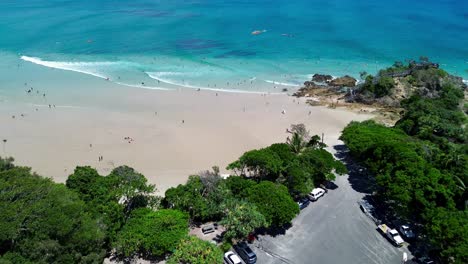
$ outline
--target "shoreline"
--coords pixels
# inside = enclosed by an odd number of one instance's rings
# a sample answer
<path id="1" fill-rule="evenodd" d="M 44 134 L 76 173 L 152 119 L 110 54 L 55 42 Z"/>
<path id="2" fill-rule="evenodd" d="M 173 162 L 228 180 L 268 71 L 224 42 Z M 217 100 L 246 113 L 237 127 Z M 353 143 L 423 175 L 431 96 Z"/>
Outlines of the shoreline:
<path id="1" fill-rule="evenodd" d="M 286 130 L 291 124 L 304 123 L 312 134 L 325 134 L 325 141 L 330 147 L 336 144 L 341 131 L 350 121 L 370 119 L 372 115 L 354 113 L 350 111 L 308 106 L 304 100 L 283 94 L 262 94 L 219 92 L 205 90 L 183 89 L 171 91 L 130 88 L 78 73 L 58 70 L 31 65 L 25 66 L 17 71 L 28 72 L 28 85 L 47 93 L 45 97 L 38 94 L 28 94 L 24 89 L 24 80 L 16 78 L 10 82 L 13 93 L 0 102 L 0 138 L 7 139 L 0 156 L 13 156 L 18 165 L 25 164 L 41 175 L 52 178 L 58 182 L 64 182 L 76 166 L 89 165 L 96 168 L 103 175 L 107 175 L 114 166 L 128 165 L 145 175 L 150 183 L 156 184 L 159 194 L 163 194 L 166 189 L 185 182 L 188 176 L 218 165 L 225 174 L 225 167 L 248 150 L 264 147 L 276 142 L 285 142 L 287 135 Z M 104 160 L 98 162 L 98 156 L 103 156 Z M 129 144 L 127 137 L 134 139 Z"/>

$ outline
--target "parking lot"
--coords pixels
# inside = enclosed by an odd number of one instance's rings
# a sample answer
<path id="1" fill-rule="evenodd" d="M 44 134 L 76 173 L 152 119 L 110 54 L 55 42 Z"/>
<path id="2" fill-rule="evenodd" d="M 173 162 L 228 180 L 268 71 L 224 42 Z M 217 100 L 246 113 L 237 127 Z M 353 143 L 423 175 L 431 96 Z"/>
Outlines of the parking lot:
<path id="1" fill-rule="evenodd" d="M 352 263 L 377 263 L 381 264 L 394 263 L 402 263 L 403 252 L 407 252 L 410 260 L 411 255 L 405 247 L 396 248 L 383 236 L 377 231 L 375 223 L 362 212 L 357 203 L 366 193 L 365 188 L 359 188 L 354 176 L 344 175 L 337 178 L 335 182 L 338 188 L 330 191 L 317 201 L 313 202 L 298 215 L 293 221 L 293 225 L 285 234 L 274 237 L 268 235 L 262 236 L 252 246 L 258 257 L 258 263 L 319 263 L 323 264 Z"/>

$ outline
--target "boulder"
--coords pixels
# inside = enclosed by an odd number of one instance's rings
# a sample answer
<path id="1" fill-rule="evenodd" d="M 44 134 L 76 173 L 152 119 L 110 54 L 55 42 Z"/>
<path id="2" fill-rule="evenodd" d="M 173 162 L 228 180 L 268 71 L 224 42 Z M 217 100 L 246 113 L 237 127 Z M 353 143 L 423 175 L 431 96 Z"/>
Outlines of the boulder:
<path id="1" fill-rule="evenodd" d="M 330 87 L 331 86 L 344 87 L 355 87 L 356 85 L 357 80 L 351 76 L 345 75 L 345 76 L 334 79 L 329 82 Z"/>
<path id="2" fill-rule="evenodd" d="M 313 82 L 309 81 L 308 81 L 304 83 L 304 87 L 302 87 L 296 91 L 293 95 L 293 96 L 302 97 L 307 96 L 308 94 L 313 92 L 313 90 L 320 89 L 327 89 L 330 87 L 323 85 L 318 85 Z"/>
<path id="3" fill-rule="evenodd" d="M 318 74 L 314 74 L 312 80 L 312 81 L 317 82 L 325 83 L 330 81 L 334 78 L 330 75 Z"/>

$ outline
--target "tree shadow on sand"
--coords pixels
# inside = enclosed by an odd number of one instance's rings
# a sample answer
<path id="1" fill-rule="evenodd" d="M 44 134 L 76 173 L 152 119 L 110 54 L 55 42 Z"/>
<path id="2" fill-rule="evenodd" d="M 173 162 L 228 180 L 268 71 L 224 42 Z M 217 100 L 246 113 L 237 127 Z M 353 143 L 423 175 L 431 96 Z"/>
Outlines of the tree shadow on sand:
<path id="1" fill-rule="evenodd" d="M 347 147 L 344 145 L 337 145 L 333 147 L 336 150 L 335 157 L 339 160 L 344 163 L 348 170 L 348 176 L 349 174 L 348 180 L 352 188 L 356 191 L 362 193 L 371 194 L 376 188 L 375 180 L 364 166 L 360 165 L 356 160 L 352 158 Z"/>

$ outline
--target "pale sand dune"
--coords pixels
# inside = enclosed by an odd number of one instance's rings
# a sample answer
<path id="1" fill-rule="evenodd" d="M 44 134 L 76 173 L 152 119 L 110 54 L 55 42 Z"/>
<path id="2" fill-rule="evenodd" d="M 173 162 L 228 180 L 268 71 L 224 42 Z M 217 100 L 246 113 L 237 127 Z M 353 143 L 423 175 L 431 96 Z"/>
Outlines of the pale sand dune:
<path id="1" fill-rule="evenodd" d="M 207 91 L 184 90 L 178 91 L 158 91 L 119 87 L 113 87 L 111 92 L 104 89 L 102 93 L 93 94 L 88 102 L 81 101 L 80 107 L 73 107 L 73 100 L 69 98 L 61 100 L 54 98 L 57 107 L 51 109 L 47 106 L 34 106 L 29 103 L 1 102 L 0 107 L 0 139 L 8 139 L 4 150 L 0 148 L 2 156 L 9 155 L 15 157 L 17 164 L 23 164 L 31 167 L 41 175 L 48 176 L 59 182 L 64 182 L 76 165 L 88 165 L 98 168 L 102 174 L 107 174 L 113 167 L 124 164 L 131 166 L 143 173 L 162 193 L 168 188 L 184 182 L 190 174 L 219 165 L 223 171 L 227 164 L 237 158 L 244 152 L 251 149 L 263 147 L 276 142 L 284 142 L 288 134 L 284 131 L 293 123 L 305 123 L 313 134 L 325 133 L 325 143 L 335 145 L 343 127 L 352 120 L 364 120 L 371 116 L 320 107 L 311 107 L 301 102 L 297 105 L 297 99 L 284 95 L 270 95 L 227 93 Z M 135 140 L 131 143 L 123 139 L 128 136 Z M 103 155 L 104 161 L 98 162 L 98 155 Z M 62 101 L 69 107 L 60 107 Z M 286 114 L 281 113 L 284 108 Z"/>

